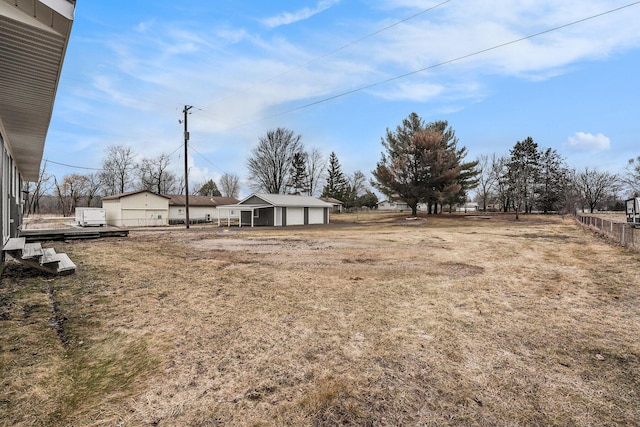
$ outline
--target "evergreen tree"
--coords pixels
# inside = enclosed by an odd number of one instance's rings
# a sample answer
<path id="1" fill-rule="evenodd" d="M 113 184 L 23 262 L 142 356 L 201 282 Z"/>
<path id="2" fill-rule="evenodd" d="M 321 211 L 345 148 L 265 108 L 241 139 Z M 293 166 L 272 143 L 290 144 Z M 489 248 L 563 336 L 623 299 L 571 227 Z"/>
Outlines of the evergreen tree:
<path id="1" fill-rule="evenodd" d="M 222 195 L 218 188 L 217 184 L 211 179 L 204 184 L 196 191 L 196 195 L 214 197 L 221 197 Z"/>
<path id="2" fill-rule="evenodd" d="M 338 200 L 342 200 L 345 197 L 348 190 L 348 186 L 347 181 L 341 169 L 339 161 L 335 152 L 331 152 L 329 159 L 329 165 L 327 171 L 327 176 L 325 185 L 322 193 L 322 197 L 330 197 Z"/>
<path id="3" fill-rule="evenodd" d="M 540 154 L 538 150 L 538 146 L 531 137 L 527 137 L 524 141 L 518 141 L 510 151 L 510 157 L 507 164 L 507 179 L 509 187 L 509 193 L 516 215 L 517 220 L 519 217 L 519 212 L 524 208 L 524 213 L 531 212 L 534 203 L 539 174 Z"/>
<path id="4" fill-rule="evenodd" d="M 466 198 L 466 190 L 475 185 L 475 170 L 476 162 L 463 163 L 462 160 L 466 154 L 466 148 L 458 149 L 455 134 L 446 121 L 438 121 L 426 125 L 416 113 L 411 113 L 394 132 L 387 129 L 386 137 L 381 140 L 385 150 L 373 173 L 375 179 L 374 186 L 390 198 L 398 198 L 407 203 L 412 210 L 412 214 L 416 216 L 418 203 L 425 202 L 429 205 L 429 213 L 434 212 L 434 208 L 447 202 Z"/>
<path id="5" fill-rule="evenodd" d="M 564 206 L 568 176 L 568 169 L 563 159 L 556 150 L 549 148 L 541 153 L 539 167 L 538 204 L 538 208 L 545 213 L 552 211 L 558 211 Z"/>
<path id="6" fill-rule="evenodd" d="M 303 195 L 309 193 L 309 179 L 307 171 L 307 155 L 303 152 L 298 152 L 293 155 L 289 174 L 290 178 L 289 183 L 289 193 L 294 194 Z"/>

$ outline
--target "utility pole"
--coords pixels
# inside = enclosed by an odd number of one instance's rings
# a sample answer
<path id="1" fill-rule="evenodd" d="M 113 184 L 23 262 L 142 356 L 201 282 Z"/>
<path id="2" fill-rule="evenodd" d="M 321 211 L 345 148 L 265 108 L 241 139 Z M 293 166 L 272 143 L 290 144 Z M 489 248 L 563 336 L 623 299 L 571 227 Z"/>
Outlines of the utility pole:
<path id="1" fill-rule="evenodd" d="M 184 158 L 185 170 L 184 174 L 185 180 L 185 204 L 186 224 L 186 228 L 189 229 L 190 218 L 189 217 L 189 196 L 188 173 L 188 146 L 189 134 L 188 130 L 187 119 L 188 113 L 192 106 L 185 105 L 183 112 L 184 114 L 184 147 L 185 153 Z"/>

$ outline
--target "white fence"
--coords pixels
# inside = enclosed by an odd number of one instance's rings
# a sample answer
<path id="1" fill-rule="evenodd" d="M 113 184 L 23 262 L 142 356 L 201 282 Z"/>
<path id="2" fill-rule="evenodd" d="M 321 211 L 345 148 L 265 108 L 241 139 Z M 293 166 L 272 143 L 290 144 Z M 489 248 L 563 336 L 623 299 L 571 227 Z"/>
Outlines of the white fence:
<path id="1" fill-rule="evenodd" d="M 601 217 L 584 215 L 576 212 L 575 218 L 582 224 L 599 230 L 608 237 L 624 246 L 640 249 L 640 228 L 636 228 L 628 223 L 612 221 Z"/>

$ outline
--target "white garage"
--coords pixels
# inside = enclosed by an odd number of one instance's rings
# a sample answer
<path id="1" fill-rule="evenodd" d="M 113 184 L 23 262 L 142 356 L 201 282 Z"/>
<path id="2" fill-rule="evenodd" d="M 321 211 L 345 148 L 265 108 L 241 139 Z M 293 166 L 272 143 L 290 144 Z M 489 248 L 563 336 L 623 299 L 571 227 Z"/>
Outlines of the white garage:
<path id="1" fill-rule="evenodd" d="M 102 205 L 106 212 L 106 220 L 108 225 L 123 227 L 132 227 L 161 226 L 168 225 L 169 211 L 169 197 L 156 194 L 146 190 L 119 194 L 103 198 Z"/>
<path id="2" fill-rule="evenodd" d="M 228 210 L 240 211 L 240 226 L 279 226 L 329 224 L 329 216 L 332 205 L 319 199 L 309 196 L 262 194 L 253 194 L 234 205 L 218 206 L 221 213 L 220 218 L 226 217 L 221 211 Z M 219 221 L 219 225 L 224 225 L 224 220 Z"/>

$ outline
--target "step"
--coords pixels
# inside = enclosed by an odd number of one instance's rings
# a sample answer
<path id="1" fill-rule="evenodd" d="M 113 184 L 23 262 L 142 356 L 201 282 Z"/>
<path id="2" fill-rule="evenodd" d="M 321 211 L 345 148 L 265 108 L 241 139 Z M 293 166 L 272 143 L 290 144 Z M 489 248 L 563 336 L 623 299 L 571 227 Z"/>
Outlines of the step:
<path id="1" fill-rule="evenodd" d="M 24 248 L 26 241 L 27 240 L 23 237 L 19 237 L 21 238 L 10 238 L 3 248 L 3 251 L 20 251 Z"/>
<path id="2" fill-rule="evenodd" d="M 44 248 L 46 249 L 42 249 L 42 255 L 40 259 L 40 265 L 45 266 L 50 267 L 52 263 L 53 264 L 58 262 L 59 260 L 59 254 L 57 254 L 53 248 Z"/>
<path id="3" fill-rule="evenodd" d="M 71 260 L 66 253 L 60 253 L 56 255 L 59 257 L 57 272 L 62 275 L 71 274 L 76 271 L 76 266 Z"/>
<path id="4" fill-rule="evenodd" d="M 40 243 L 26 243 L 22 250 L 22 259 L 39 258 L 43 253 L 42 247 Z"/>

